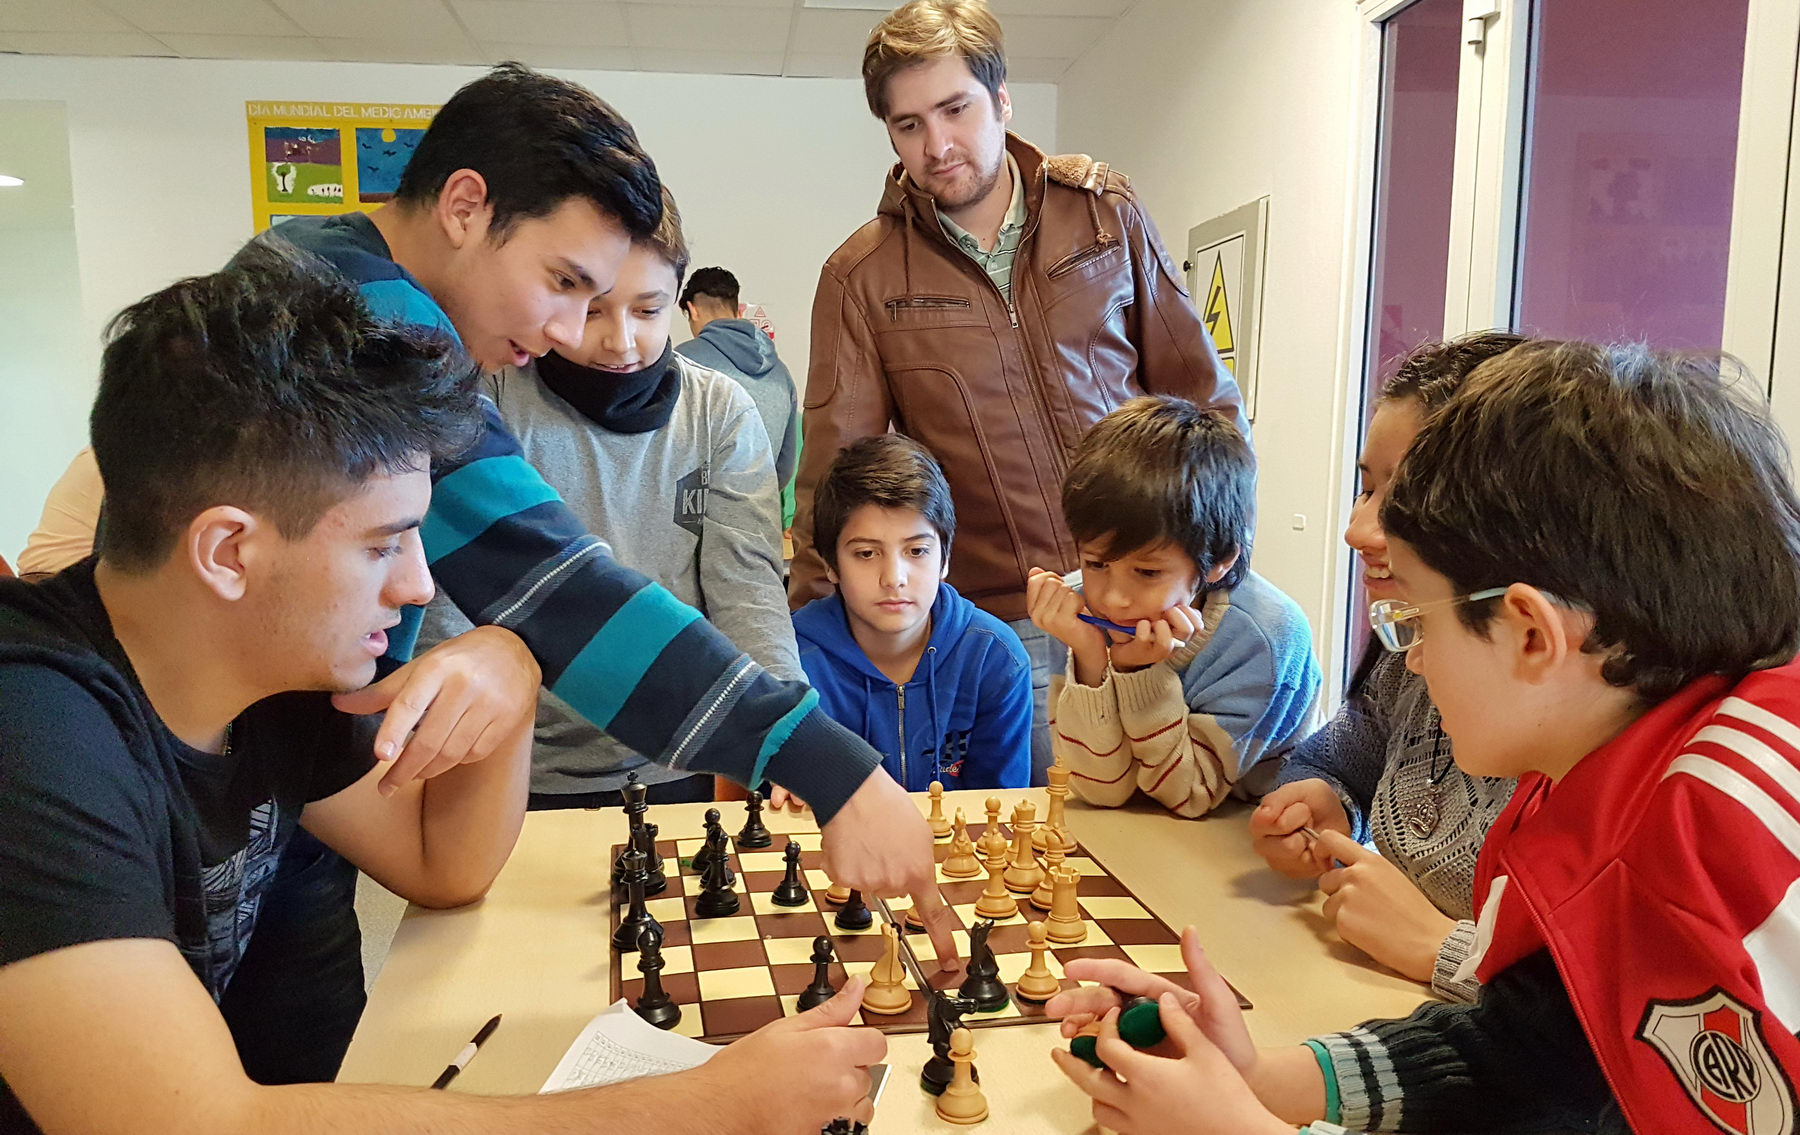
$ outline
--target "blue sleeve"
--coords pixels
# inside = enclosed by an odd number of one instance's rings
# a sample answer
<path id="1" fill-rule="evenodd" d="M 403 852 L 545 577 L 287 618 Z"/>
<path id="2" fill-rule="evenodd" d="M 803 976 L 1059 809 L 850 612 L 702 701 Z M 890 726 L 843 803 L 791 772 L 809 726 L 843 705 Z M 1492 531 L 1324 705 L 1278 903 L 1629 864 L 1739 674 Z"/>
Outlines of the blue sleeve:
<path id="1" fill-rule="evenodd" d="M 1031 737 L 1034 709 L 1030 661 L 1011 629 L 1001 626 L 994 636 L 983 661 L 976 719 L 969 737 L 960 786 L 964 789 L 1028 788 L 1031 774 Z"/>
<path id="2" fill-rule="evenodd" d="M 526 461 L 490 399 L 482 399 L 486 429 L 471 451 L 433 468 L 434 494 L 421 536 L 438 585 L 473 623 L 505 626 L 521 636 L 542 667 L 544 685 L 622 743 L 670 768 L 725 775 L 743 784 L 772 779 L 802 795 L 826 823 L 880 762 L 876 752 L 817 710 L 817 695 L 801 682 L 782 682 L 769 675 L 701 616 L 654 582 L 618 563 Z"/>
<path id="3" fill-rule="evenodd" d="M 1230 608 L 1226 617 L 1231 621 L 1195 663 L 1199 670 L 1182 676 L 1189 712 L 1210 715 L 1232 739 L 1238 758 L 1234 781 L 1265 760 L 1281 758 L 1294 745 L 1313 710 L 1322 678 L 1312 657 L 1310 631 L 1302 620 L 1284 624 L 1271 635 L 1242 612 Z"/>

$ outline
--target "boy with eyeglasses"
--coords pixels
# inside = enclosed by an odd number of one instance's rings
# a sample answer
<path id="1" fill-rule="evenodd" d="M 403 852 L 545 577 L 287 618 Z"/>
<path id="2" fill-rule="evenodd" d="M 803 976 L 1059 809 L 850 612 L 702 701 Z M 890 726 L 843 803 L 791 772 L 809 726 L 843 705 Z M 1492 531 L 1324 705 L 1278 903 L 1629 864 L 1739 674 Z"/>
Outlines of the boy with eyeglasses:
<path id="1" fill-rule="evenodd" d="M 1403 1021 L 1376 1021 L 1293 1048 L 1258 1051 L 1190 928 L 1182 942 L 1196 993 L 1187 993 L 1118 963 L 1072 962 L 1067 976 L 1101 985 L 1060 995 L 1049 1007 L 1070 1033 L 1105 1013 L 1098 1053 L 1118 1075 L 1057 1053 L 1058 1064 L 1094 1099 L 1096 1120 L 1122 1133 L 1149 1131 L 1312 1132 L 1522 1130 L 1793 1133 L 1800 1104 L 1800 682 L 1800 515 L 1785 445 L 1767 414 L 1707 360 L 1575 343 L 1528 343 L 1482 366 L 1407 452 L 1382 510 L 1400 600 L 1376 605 L 1374 628 L 1427 682 L 1466 772 L 1523 777 L 1481 854 L 1476 969 L 1484 987 L 1475 1006 L 1426 1005 Z M 1160 996 L 1169 1047 L 1143 1054 L 1118 1041 L 1112 1008 L 1119 993 Z"/>

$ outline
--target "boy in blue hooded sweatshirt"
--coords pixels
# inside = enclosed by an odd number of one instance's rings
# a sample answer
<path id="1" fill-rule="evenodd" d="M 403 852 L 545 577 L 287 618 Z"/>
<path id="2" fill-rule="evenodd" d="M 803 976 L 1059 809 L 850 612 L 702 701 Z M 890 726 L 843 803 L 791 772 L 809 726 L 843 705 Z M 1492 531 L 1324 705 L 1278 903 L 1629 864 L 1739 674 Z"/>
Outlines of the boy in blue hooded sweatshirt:
<path id="1" fill-rule="evenodd" d="M 940 466 L 924 448 L 902 435 L 884 435 L 861 440 L 842 450 L 815 492 L 813 542 L 838 593 L 806 605 L 793 616 L 801 664 L 827 715 L 859 734 L 881 753 L 887 770 L 909 791 L 925 791 L 934 779 L 950 790 L 1026 786 L 1030 776 L 1030 738 L 1033 706 L 1029 657 L 1012 629 L 963 598 L 944 581 L 955 527 L 954 507 Z"/>

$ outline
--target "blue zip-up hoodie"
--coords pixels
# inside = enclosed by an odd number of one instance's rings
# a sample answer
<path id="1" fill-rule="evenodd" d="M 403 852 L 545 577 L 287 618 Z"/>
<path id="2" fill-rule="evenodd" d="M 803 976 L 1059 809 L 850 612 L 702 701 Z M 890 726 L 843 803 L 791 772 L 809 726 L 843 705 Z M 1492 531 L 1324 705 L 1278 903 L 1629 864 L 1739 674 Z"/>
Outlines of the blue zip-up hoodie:
<path id="1" fill-rule="evenodd" d="M 900 687 L 881 673 L 853 638 L 841 597 L 835 594 L 808 604 L 793 616 L 801 664 L 827 714 L 865 739 L 883 756 L 883 766 L 908 791 L 924 791 L 936 779 L 948 790 L 1028 787 L 1033 704 L 1030 661 L 1019 638 L 1007 625 L 960 596 L 948 583 L 941 583 L 931 611 L 931 635 L 912 679 Z"/>

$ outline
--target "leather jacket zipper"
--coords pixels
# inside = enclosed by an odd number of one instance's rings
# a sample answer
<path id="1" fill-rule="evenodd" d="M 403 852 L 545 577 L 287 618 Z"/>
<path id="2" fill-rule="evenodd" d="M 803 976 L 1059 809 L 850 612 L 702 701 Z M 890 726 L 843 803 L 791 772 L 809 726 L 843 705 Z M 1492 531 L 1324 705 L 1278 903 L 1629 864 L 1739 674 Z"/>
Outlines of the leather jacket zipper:
<path id="1" fill-rule="evenodd" d="M 1057 279 L 1101 258 L 1111 252 L 1120 243 L 1103 230 L 1097 243 L 1090 248 L 1067 256 L 1047 270 L 1046 279 Z"/>
<path id="2" fill-rule="evenodd" d="M 942 296 L 917 295 L 896 297 L 885 301 L 885 306 L 891 320 L 897 320 L 901 311 L 960 309 L 971 308 L 971 301 L 966 298 Z"/>

